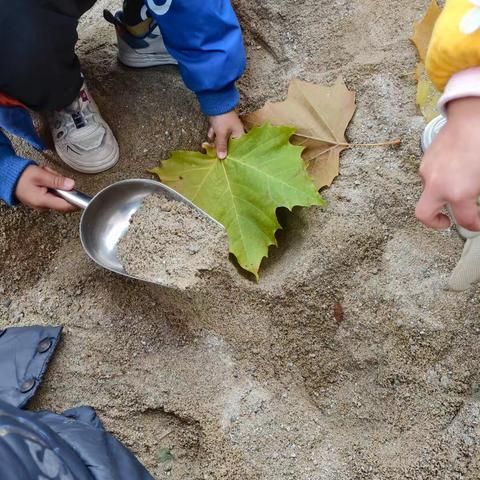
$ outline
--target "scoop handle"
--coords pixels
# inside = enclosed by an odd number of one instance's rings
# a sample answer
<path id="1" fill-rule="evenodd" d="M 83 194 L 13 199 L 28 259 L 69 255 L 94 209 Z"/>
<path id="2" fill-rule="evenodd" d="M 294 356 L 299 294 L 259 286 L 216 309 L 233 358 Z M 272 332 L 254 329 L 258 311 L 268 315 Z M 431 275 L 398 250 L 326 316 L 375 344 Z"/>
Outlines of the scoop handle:
<path id="1" fill-rule="evenodd" d="M 70 191 L 55 189 L 51 189 L 55 194 L 65 200 L 69 203 L 73 205 L 81 208 L 86 209 L 92 199 L 92 197 L 79 191 L 75 190 L 70 190 Z"/>

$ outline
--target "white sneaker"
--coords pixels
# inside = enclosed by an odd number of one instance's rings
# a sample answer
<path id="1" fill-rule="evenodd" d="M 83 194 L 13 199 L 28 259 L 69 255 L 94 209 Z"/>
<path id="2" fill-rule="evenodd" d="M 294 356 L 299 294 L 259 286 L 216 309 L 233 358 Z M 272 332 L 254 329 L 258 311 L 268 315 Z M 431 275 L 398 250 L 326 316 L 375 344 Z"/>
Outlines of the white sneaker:
<path id="1" fill-rule="evenodd" d="M 84 173 L 98 173 L 109 169 L 115 165 L 119 158 L 119 149 L 118 144 L 109 126 L 103 119 L 96 104 L 84 84 L 77 98 L 66 108 L 51 113 L 48 118 L 56 150 L 61 159 L 74 170 Z"/>
<path id="2" fill-rule="evenodd" d="M 148 31 L 143 37 L 137 37 L 129 33 L 123 21 L 123 16 L 122 12 L 118 12 L 114 15 L 107 10 L 104 10 L 104 17 L 107 21 L 115 26 L 117 38 L 118 52 L 118 58 L 120 62 L 127 66 L 135 68 L 143 68 L 171 64 L 176 65 L 177 61 L 169 54 L 166 48 L 159 28 L 153 19 L 151 22 Z"/>

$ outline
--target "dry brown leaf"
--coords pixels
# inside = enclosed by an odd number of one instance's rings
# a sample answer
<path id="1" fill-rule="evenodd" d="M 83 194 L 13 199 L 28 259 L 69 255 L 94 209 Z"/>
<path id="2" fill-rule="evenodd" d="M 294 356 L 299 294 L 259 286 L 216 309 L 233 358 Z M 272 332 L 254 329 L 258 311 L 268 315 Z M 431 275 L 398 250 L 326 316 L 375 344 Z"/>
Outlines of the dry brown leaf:
<path id="1" fill-rule="evenodd" d="M 286 101 L 277 103 L 267 103 L 263 108 L 244 117 L 244 121 L 247 128 L 267 122 L 277 125 L 289 125 L 296 128 L 296 132 L 292 139 L 293 144 L 305 147 L 302 156 L 307 164 L 308 171 L 317 187 L 321 188 L 330 185 L 339 173 L 339 157 L 341 152 L 350 146 L 345 139 L 345 131 L 356 109 L 355 98 L 355 93 L 348 90 L 340 77 L 333 86 L 327 87 L 295 79 L 291 82 Z"/>
<path id="2" fill-rule="evenodd" d="M 424 64 L 418 63 L 415 77 L 418 83 L 417 88 L 416 102 L 420 110 L 427 122 L 429 122 L 439 115 L 437 105 L 441 95 L 435 88 L 433 84 L 429 79 L 426 72 Z"/>
<path id="3" fill-rule="evenodd" d="M 334 306 L 334 316 L 337 322 L 338 323 L 342 323 L 344 320 L 344 313 L 342 305 L 340 302 L 336 302 Z"/>
<path id="4" fill-rule="evenodd" d="M 428 48 L 435 24 L 442 11 L 438 5 L 436 0 L 432 0 L 423 19 L 414 25 L 414 34 L 411 39 L 417 49 L 420 59 L 416 69 L 415 78 L 417 81 L 417 89 L 416 102 L 427 123 L 438 115 L 437 105 L 440 95 L 426 74 L 425 65 Z"/>
<path id="5" fill-rule="evenodd" d="M 432 0 L 424 17 L 420 22 L 414 24 L 414 32 L 412 40 L 416 47 L 420 56 L 421 62 L 425 63 L 428 47 L 436 21 L 440 15 L 442 10 L 438 5 L 436 0 Z"/>

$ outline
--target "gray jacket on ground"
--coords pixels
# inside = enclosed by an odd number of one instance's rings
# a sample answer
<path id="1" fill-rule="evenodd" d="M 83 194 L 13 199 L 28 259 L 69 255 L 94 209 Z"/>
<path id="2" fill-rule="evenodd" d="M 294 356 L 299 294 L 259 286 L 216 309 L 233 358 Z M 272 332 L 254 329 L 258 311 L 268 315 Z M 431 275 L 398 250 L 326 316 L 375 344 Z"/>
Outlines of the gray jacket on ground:
<path id="1" fill-rule="evenodd" d="M 20 409 L 34 394 L 40 383 L 48 362 L 56 346 L 61 333 L 61 327 L 51 327 L 35 326 L 0 330 L 0 480 L 153 480 L 153 478 L 130 451 L 105 430 L 93 409 L 89 407 L 81 407 L 68 410 L 61 415 L 49 412 L 28 412 Z"/>

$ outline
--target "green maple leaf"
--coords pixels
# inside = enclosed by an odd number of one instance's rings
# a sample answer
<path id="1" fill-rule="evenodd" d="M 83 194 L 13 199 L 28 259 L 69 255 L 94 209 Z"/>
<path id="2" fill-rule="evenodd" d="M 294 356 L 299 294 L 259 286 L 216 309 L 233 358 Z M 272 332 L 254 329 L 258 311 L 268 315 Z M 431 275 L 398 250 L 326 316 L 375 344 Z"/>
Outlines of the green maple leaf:
<path id="1" fill-rule="evenodd" d="M 265 124 L 251 130 L 241 138 L 230 140 L 228 154 L 224 160 L 218 160 L 214 148 L 206 146 L 206 153 L 183 151 L 173 152 L 168 160 L 162 162 L 160 166 L 149 171 L 158 175 L 161 181 L 186 197 L 218 221 L 225 227 L 229 240 L 230 252 L 234 254 L 242 268 L 252 273 L 258 278 L 258 272 L 262 259 L 268 255 L 269 245 L 276 245 L 275 233 L 281 226 L 277 220 L 276 208 L 285 207 L 291 210 L 295 206 L 325 205 L 325 203 L 306 171 L 305 165 L 301 157 L 302 148 L 289 143 L 289 139 L 294 133 L 296 129 Z"/>

